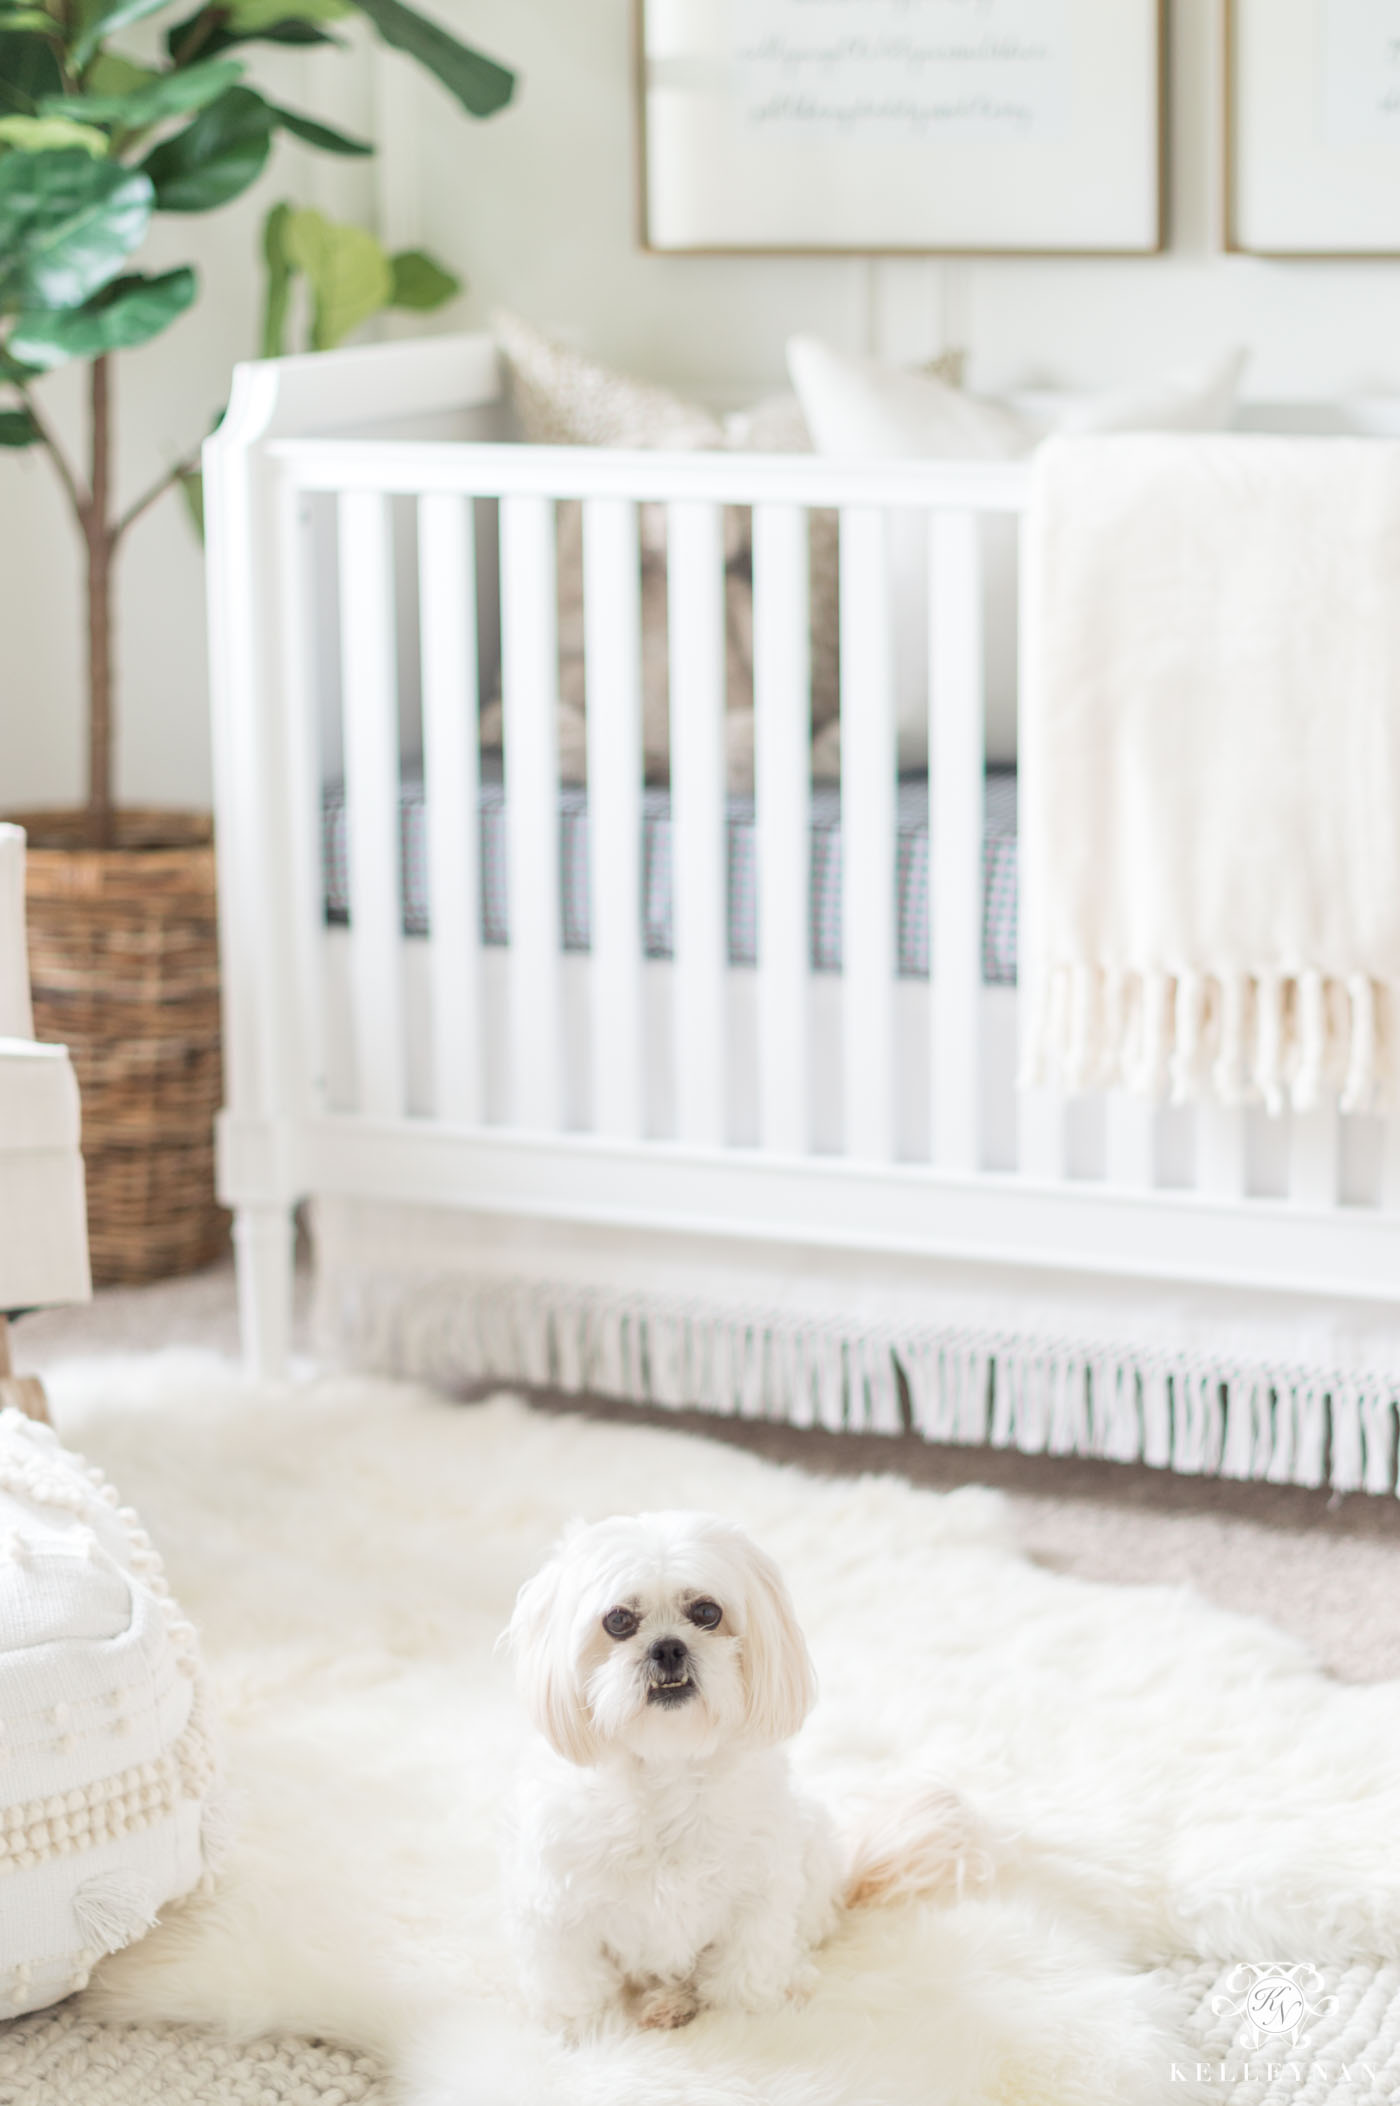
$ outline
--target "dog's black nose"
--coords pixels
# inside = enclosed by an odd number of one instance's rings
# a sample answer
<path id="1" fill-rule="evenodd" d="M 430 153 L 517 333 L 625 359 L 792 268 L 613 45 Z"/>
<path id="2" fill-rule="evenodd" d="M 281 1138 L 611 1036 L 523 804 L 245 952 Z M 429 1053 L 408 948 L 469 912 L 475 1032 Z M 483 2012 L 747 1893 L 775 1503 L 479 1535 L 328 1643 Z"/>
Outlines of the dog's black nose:
<path id="1" fill-rule="evenodd" d="M 649 1657 L 665 1678 L 680 1678 L 685 1668 L 688 1656 L 688 1649 L 685 1643 L 676 1637 L 664 1637 L 656 1640 L 650 1648 Z"/>

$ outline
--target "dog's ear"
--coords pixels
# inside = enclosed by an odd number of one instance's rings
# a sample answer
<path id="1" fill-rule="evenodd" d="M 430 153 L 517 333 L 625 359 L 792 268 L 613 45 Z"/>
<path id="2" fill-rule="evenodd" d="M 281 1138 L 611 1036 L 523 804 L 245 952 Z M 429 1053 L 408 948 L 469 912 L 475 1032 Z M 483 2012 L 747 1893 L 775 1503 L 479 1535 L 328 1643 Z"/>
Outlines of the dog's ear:
<path id="1" fill-rule="evenodd" d="M 795 1736 L 817 1698 L 815 1669 L 785 1584 L 775 1563 L 744 1536 L 738 1557 L 744 1577 L 745 1600 L 741 1655 L 746 1697 L 745 1728 L 752 1739 L 768 1746 Z"/>
<path id="2" fill-rule="evenodd" d="M 559 1754 L 580 1767 L 597 1763 L 600 1747 L 583 1696 L 572 1646 L 570 1602 L 562 1597 L 564 1563 L 557 1555 L 520 1589 L 507 1635 L 516 1670 L 517 1687 L 533 1723 Z"/>

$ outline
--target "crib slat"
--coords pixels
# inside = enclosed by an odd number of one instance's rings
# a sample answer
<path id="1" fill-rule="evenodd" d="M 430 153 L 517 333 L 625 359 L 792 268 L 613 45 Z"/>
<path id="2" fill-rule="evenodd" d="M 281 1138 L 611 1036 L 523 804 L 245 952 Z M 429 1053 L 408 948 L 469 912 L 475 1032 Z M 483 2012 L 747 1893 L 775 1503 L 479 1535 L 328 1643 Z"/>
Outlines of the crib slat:
<path id="1" fill-rule="evenodd" d="M 807 1043 L 808 1039 L 810 799 L 810 694 L 807 514 L 798 507 L 759 506 L 753 516 L 755 743 L 755 781 L 758 894 L 760 1129 L 763 1147 L 781 1153 L 806 1153 L 809 1143 Z"/>
<path id="2" fill-rule="evenodd" d="M 291 921 L 298 998 L 299 1045 L 296 1067 L 288 1077 L 290 1099 L 314 1111 L 324 1108 L 326 1061 L 324 1037 L 326 1002 L 325 896 L 322 863 L 322 808 L 314 621 L 315 593 L 311 538 L 310 499 L 287 482 L 280 493 L 278 510 L 280 546 L 277 570 L 280 584 L 290 833 Z"/>
<path id="3" fill-rule="evenodd" d="M 391 522 L 388 497 L 373 492 L 350 492 L 341 497 L 339 511 L 340 602 L 351 996 L 360 1112 L 372 1118 L 397 1119 L 404 1111 L 402 963 L 402 898 Z"/>
<path id="4" fill-rule="evenodd" d="M 1111 1090 L 1104 1096 L 1106 1181 L 1112 1185 L 1134 1189 L 1151 1189 L 1155 1183 L 1155 1108 L 1150 1102 L 1121 1090 Z"/>
<path id="5" fill-rule="evenodd" d="M 1222 1199 L 1238 1199 L 1245 1195 L 1247 1188 L 1246 1137 L 1246 1115 L 1243 1109 L 1207 1099 L 1197 1107 L 1195 1118 L 1196 1160 L 1196 1188 L 1203 1194 Z"/>
<path id="6" fill-rule="evenodd" d="M 1289 1199 L 1302 1207 L 1326 1209 L 1338 1204 L 1340 1184 L 1340 1140 L 1339 1113 L 1335 1099 L 1326 1100 L 1310 1111 L 1292 1113 L 1289 1143 Z"/>
<path id="7" fill-rule="evenodd" d="M 1020 1176 L 1039 1182 L 1059 1182 L 1065 1178 L 1067 1163 L 1066 1105 L 1057 1087 L 1038 1084 L 1017 1088 L 1017 1165 Z M 1028 897 L 1027 874 L 1037 867 L 1034 800 L 1023 795 L 1019 800 L 1019 869 L 1021 874 L 1018 919 L 1017 1025 L 1020 1057 L 1023 1064 L 1030 1049 L 1031 1030 L 1043 980 L 1032 900 Z M 1038 716 L 1035 691 L 1040 672 L 1028 640 L 1039 632 L 1037 601 L 1040 583 L 1024 513 L 1019 524 L 1018 687 L 1019 751 L 1023 777 L 1029 777 L 1037 759 L 1029 747 Z"/>
<path id="8" fill-rule="evenodd" d="M 930 641 L 929 797 L 932 964 L 932 1159 L 937 1168 L 965 1172 L 976 1170 L 980 1159 L 980 1030 L 985 746 L 981 560 L 977 517 L 969 513 L 938 513 L 930 522 Z"/>
<path id="9" fill-rule="evenodd" d="M 585 503 L 583 529 L 586 650 L 594 1127 L 598 1132 L 621 1138 L 640 1138 L 643 1131 L 644 1083 L 643 1069 L 641 856 L 642 706 L 640 568 L 636 506 L 626 500 L 602 499 Z"/>
<path id="10" fill-rule="evenodd" d="M 1017 1101 L 1017 1164 L 1020 1175 L 1038 1182 L 1060 1182 L 1067 1172 L 1067 1136 L 1065 1099 L 1057 1090 L 1046 1087 L 1034 1087 L 1020 1090 Z"/>
<path id="11" fill-rule="evenodd" d="M 502 644 L 509 948 L 509 1039 L 512 1080 L 511 1123 L 542 1131 L 558 1130 L 562 1118 L 557 690 L 557 618 L 554 508 L 547 497 L 503 496 L 500 509 Z"/>
<path id="12" fill-rule="evenodd" d="M 726 849 L 724 716 L 725 666 L 722 514 L 713 504 L 685 502 L 668 507 L 668 605 L 677 1137 L 697 1146 L 720 1146 L 725 1138 Z"/>
<path id="13" fill-rule="evenodd" d="M 440 1120 L 475 1124 L 483 1117 L 481 1013 L 478 678 L 475 537 L 472 500 L 448 493 L 422 495 L 418 505 L 423 734 L 429 893 L 435 1113 Z"/>
<path id="14" fill-rule="evenodd" d="M 1382 1123 L 1381 1145 L 1380 1206 L 1386 1211 L 1400 1214 L 1400 1110 L 1391 1110 L 1385 1116 Z"/>
<path id="15" fill-rule="evenodd" d="M 840 614 L 843 1029 L 845 1150 L 848 1156 L 870 1161 L 889 1161 L 894 1154 L 893 1003 L 895 972 L 895 719 L 890 592 L 885 515 L 868 507 L 843 508 L 840 523 Z"/>

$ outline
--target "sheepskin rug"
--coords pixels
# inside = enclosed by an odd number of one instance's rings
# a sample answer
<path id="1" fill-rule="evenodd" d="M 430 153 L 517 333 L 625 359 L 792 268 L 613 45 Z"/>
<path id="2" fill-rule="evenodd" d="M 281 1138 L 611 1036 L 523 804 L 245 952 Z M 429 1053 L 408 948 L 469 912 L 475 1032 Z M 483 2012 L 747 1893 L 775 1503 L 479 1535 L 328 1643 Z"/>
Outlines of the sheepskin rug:
<path id="1" fill-rule="evenodd" d="M 204 1642 L 222 1715 L 238 1823 L 214 1894 L 174 1908 L 151 1937 L 101 1966 L 81 2008 L 95 2018 L 325 2037 L 388 2060 L 407 2106 L 1131 2106 L 1188 2098 L 1184 1959 L 1337 1963 L 1400 1952 L 1400 1685 L 1338 1686 L 1272 1627 L 1209 1607 L 1187 1589 L 1105 1587 L 1040 1570 L 1019 1553 L 997 1496 L 973 1489 L 938 1495 L 886 1479 L 822 1481 L 686 1436 L 535 1413 L 511 1398 L 469 1407 L 412 1387 L 337 1376 L 301 1386 L 254 1387 L 208 1357 L 169 1356 L 71 1367 L 51 1380 L 57 1425 L 139 1507 Z M 802 1781 L 846 1816 L 902 1778 L 933 1775 L 960 1788 L 983 1820 L 997 1870 L 990 1888 L 954 1902 L 863 1913 L 831 1941 L 811 2003 L 770 2019 L 705 2016 L 679 2034 L 611 2037 L 571 2055 L 532 2028 L 518 2007 L 502 1932 L 495 1835 L 527 1737 L 497 1643 L 515 1592 L 568 1519 L 661 1505 L 714 1508 L 746 1525 L 784 1565 L 821 1674 L 822 1700 L 793 1750 Z"/>

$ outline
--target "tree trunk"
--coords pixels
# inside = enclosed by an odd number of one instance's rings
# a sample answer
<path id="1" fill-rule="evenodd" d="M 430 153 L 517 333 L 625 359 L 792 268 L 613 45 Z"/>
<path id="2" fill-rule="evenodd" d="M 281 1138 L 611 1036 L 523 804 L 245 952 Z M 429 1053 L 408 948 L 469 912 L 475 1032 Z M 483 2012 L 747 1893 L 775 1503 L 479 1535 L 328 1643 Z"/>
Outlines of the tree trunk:
<path id="1" fill-rule="evenodd" d="M 110 520 L 110 370 L 107 356 L 93 361 L 91 389 L 91 494 L 83 524 L 87 552 L 89 756 L 88 803 L 89 836 L 94 847 L 111 846 L 113 807 L 113 731 L 112 577 L 114 541 Z"/>

